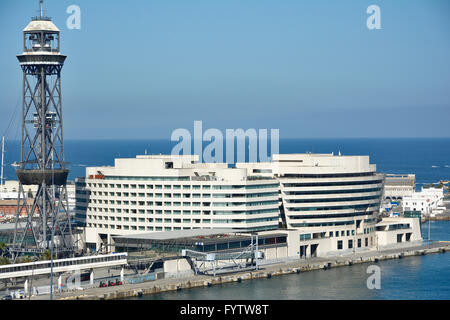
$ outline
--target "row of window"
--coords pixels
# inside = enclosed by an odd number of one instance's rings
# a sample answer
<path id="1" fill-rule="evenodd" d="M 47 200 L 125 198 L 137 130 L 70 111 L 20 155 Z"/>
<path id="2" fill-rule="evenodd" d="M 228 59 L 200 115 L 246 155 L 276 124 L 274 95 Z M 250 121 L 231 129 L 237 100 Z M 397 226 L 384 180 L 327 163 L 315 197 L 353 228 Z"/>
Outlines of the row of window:
<path id="1" fill-rule="evenodd" d="M 87 183 L 87 187 L 104 188 L 108 188 L 131 189 L 152 189 L 160 190 L 164 189 L 169 190 L 173 189 L 176 190 L 182 190 L 180 189 L 188 190 L 192 189 L 194 190 L 207 189 L 207 190 L 211 189 L 211 185 L 202 185 L 204 186 L 198 185 L 164 185 L 142 184 L 124 184 L 102 183 L 95 183 Z"/>
<path id="2" fill-rule="evenodd" d="M 230 241 L 222 243 L 218 243 L 208 244 L 198 243 L 195 250 L 204 252 L 225 250 L 241 248 L 246 248 L 251 244 L 251 240 L 243 240 L 239 241 Z M 281 237 L 259 238 L 258 241 L 258 245 L 263 246 L 268 246 L 278 244 L 285 244 L 288 238 L 282 235 Z M 271 228 L 273 227 L 268 227 Z"/>
<path id="3" fill-rule="evenodd" d="M 186 215 L 198 215 L 203 214 L 207 215 L 211 214 L 211 210 L 161 210 L 145 209 L 147 210 L 142 209 L 136 210 L 138 209 L 130 209 L 108 208 L 93 208 L 89 207 L 87 212 L 92 213 L 92 212 L 96 213 L 98 212 L 101 213 L 125 213 L 130 214 L 128 213 L 135 214 L 163 214 Z M 87 208 L 84 208 L 84 212 L 85 210 Z"/>
<path id="4" fill-rule="evenodd" d="M 196 202 L 169 202 L 155 201 L 157 202 L 149 201 L 130 201 L 112 200 L 90 199 L 89 203 L 100 204 L 116 204 L 120 205 L 143 206 L 164 206 L 173 206 L 182 206 L 180 205 L 187 206 L 199 206 L 201 205 L 206 206 L 210 206 L 211 202 L 202 202 L 204 203 Z"/>
<path id="5" fill-rule="evenodd" d="M 250 210 L 244 210 L 246 211 L 240 210 L 234 210 L 228 211 L 214 210 L 213 213 L 215 215 L 222 215 L 241 214 L 249 215 L 256 214 L 276 213 L 277 213 L 278 216 L 279 210 L 278 208 L 272 208 L 270 209 Z"/>
<path id="6" fill-rule="evenodd" d="M 163 227 L 159 226 L 145 226 L 139 225 L 141 226 L 129 225 L 111 224 L 97 223 L 87 223 L 87 227 L 104 229 L 123 230 L 129 230 L 150 231 L 162 231 Z M 166 231 L 168 231 L 175 230 L 182 230 L 182 228 L 182 227 L 169 227 L 168 226 L 164 227 L 165 232 Z M 204 223 L 211 223 L 211 221 L 202 221 L 203 224 Z M 193 222 L 197 224 L 201 223 L 201 222 Z M 184 229 L 191 229 L 189 228 L 183 228 Z"/>
<path id="7" fill-rule="evenodd" d="M 314 199 L 287 199 L 286 202 L 289 203 L 310 203 L 329 202 L 343 202 L 356 201 L 360 201 L 371 200 L 380 199 L 380 195 L 375 195 L 377 196 L 356 197 L 335 198 Z"/>
<path id="8" fill-rule="evenodd" d="M 120 202 L 113 200 L 109 200 L 109 204 L 125 205 L 134 206 L 145 207 L 148 211 L 147 207 L 202 207 L 211 208 L 211 202 L 182 202 L 163 202 L 157 201 L 155 202 L 151 201 L 143 202 L 145 201 L 139 202 L 131 201 L 131 203 L 127 201 Z M 246 207 L 278 205 L 278 201 L 260 201 L 256 202 L 238 202 L 234 203 L 224 202 L 213 203 L 212 206 L 215 207 L 237 207 L 241 206 Z M 108 212 L 108 211 L 115 212 L 115 211 L 120 212 L 138 212 L 144 213 L 145 209 L 121 208 L 107 208 L 90 205 L 87 210 L 91 211 Z M 92 203 L 96 204 L 98 202 L 98 204 L 108 204 L 107 200 L 102 201 L 94 201 Z M 86 207 L 78 205 L 76 209 L 85 210 L 86 211 Z M 79 201 L 80 205 L 83 201 Z"/>
<path id="9" fill-rule="evenodd" d="M 389 230 L 393 230 L 408 229 L 410 228 L 410 224 L 393 224 L 389 225 L 388 231 Z"/>
<path id="10" fill-rule="evenodd" d="M 340 250 L 344 249 L 343 244 L 343 240 L 338 240 L 337 243 L 337 249 Z M 353 239 L 349 239 L 348 242 L 347 249 L 352 249 L 354 245 L 354 243 Z M 364 243 L 365 247 L 368 247 L 369 245 L 369 238 L 365 237 L 367 238 L 364 238 Z M 362 247 L 362 239 L 357 239 L 357 246 L 358 248 Z M 373 239 L 371 236 L 370 241 L 372 247 L 373 244 Z"/>
<path id="11" fill-rule="evenodd" d="M 258 202 L 214 202 L 213 201 L 212 206 L 215 206 L 230 207 L 235 206 L 256 206 L 273 205 L 277 205 L 278 203 L 278 201 L 260 201 Z"/>
<path id="12" fill-rule="evenodd" d="M 209 224 L 213 223 L 216 224 L 247 224 L 263 222 L 274 222 L 274 225 L 278 225 L 278 217 L 271 217 L 273 218 L 249 219 L 147 219 L 147 221 L 138 221 L 141 222 L 149 222 L 158 224 L 167 223 L 183 224 L 187 223 L 200 224 L 200 223 Z M 88 222 L 87 225 L 88 227 L 108 229 L 125 230 L 156 231 L 161 231 L 162 229 L 158 229 L 158 226 L 140 225 L 124 225 L 120 224 L 96 223 Z M 176 230 L 181 230 L 181 227 L 172 227 Z M 170 231 L 170 227 L 166 226 L 164 229 Z M 124 219 L 125 222 L 129 222 L 127 218 L 127 220 Z M 133 222 L 138 222 L 135 218 Z M 182 228 L 185 229 L 191 229 L 189 228 Z M 159 228 L 163 228 L 160 225 Z"/>
<path id="13" fill-rule="evenodd" d="M 278 221 L 278 217 L 269 217 L 267 218 L 246 219 L 213 219 L 213 223 L 222 223 L 226 224 L 237 223 L 247 223 L 266 222 L 273 221 L 277 222 Z"/>
<path id="14" fill-rule="evenodd" d="M 355 234 L 355 230 L 341 230 L 339 231 L 330 231 L 328 232 L 328 236 L 329 238 L 342 236 L 340 237 L 349 236 L 354 236 Z M 300 241 L 315 239 L 325 238 L 326 232 L 320 232 L 322 233 L 313 234 L 309 233 L 305 234 L 301 234 L 299 235 Z"/>
<path id="15" fill-rule="evenodd" d="M 373 203 L 369 205 L 357 205 L 337 206 L 317 207 L 301 207 L 285 208 L 289 211 L 316 211 L 337 210 L 342 210 L 353 209 L 363 211 L 372 208 L 379 206 L 379 202 L 375 203 Z"/>
<path id="16" fill-rule="evenodd" d="M 298 227 L 326 227 L 337 226 L 352 225 L 356 222 L 352 221 L 334 221 L 330 222 L 323 222 L 297 223 L 290 223 L 290 226 L 295 228 Z"/>
<path id="17" fill-rule="evenodd" d="M 244 189 L 248 190 L 257 189 L 276 188 L 280 187 L 279 186 L 277 182 L 276 184 L 271 184 L 251 185 L 214 185 L 214 189 L 217 190 L 225 190 L 240 189 Z"/>
<path id="18" fill-rule="evenodd" d="M 154 223 L 152 222 L 161 223 L 192 223 L 190 222 L 196 223 L 200 223 L 202 219 L 185 219 L 177 218 L 179 219 L 173 218 L 175 219 L 169 218 L 137 218 L 131 217 L 133 218 L 125 217 L 117 217 L 97 216 L 93 215 L 95 216 L 88 215 L 89 220 L 90 219 L 95 219 L 99 221 L 105 220 L 106 221 L 115 221 L 122 222 L 120 221 L 129 222 L 139 222 L 146 223 L 144 222 Z M 211 219 L 204 219 L 204 221 L 209 223 Z"/>
<path id="19" fill-rule="evenodd" d="M 228 193 L 220 194 L 213 194 L 213 197 L 216 198 L 244 198 L 263 197 L 268 197 L 277 196 L 280 194 L 277 192 L 267 192 L 265 193 L 260 193 L 240 194 L 226 194 Z"/>
<path id="20" fill-rule="evenodd" d="M 199 194 L 183 193 L 185 194 L 177 193 L 141 193 L 118 192 L 96 191 L 91 191 L 90 194 L 94 196 L 104 196 L 127 197 L 138 197 L 143 198 L 141 197 L 152 198 L 163 198 L 161 197 L 170 198 L 199 198 L 203 197 L 206 198 L 210 198 L 212 194 L 208 193 L 203 194 L 197 193 Z"/>
<path id="21" fill-rule="evenodd" d="M 133 189 L 150 189 L 163 190 L 161 189 L 170 190 L 192 190 L 198 190 L 202 189 L 207 190 L 213 189 L 218 190 L 245 189 L 250 189 L 273 188 L 278 188 L 278 183 L 267 184 L 241 185 L 189 185 L 162 185 L 140 184 L 123 184 L 101 183 L 87 183 L 87 187 L 106 188 L 110 188 Z"/>
<path id="22" fill-rule="evenodd" d="M 371 227 L 369 228 L 365 228 L 364 230 L 364 234 L 368 234 L 375 231 L 375 227 Z"/>
<path id="23" fill-rule="evenodd" d="M 119 197 L 146 198 L 182 198 L 186 199 L 191 198 L 211 198 L 211 194 L 197 194 L 183 193 L 185 194 L 177 193 L 172 194 L 170 193 L 143 193 L 113 192 L 91 191 L 92 196 Z M 278 196 L 278 192 L 273 192 L 269 193 L 240 194 L 230 195 L 232 194 L 214 194 L 213 197 L 216 198 L 250 198 L 269 197 L 273 197 Z M 75 201 L 82 202 L 86 202 L 86 197 L 77 197 Z M 127 201 L 122 199 L 120 200 L 109 200 L 112 201 Z M 102 198 L 97 200 L 102 201 Z M 96 199 L 93 200 L 97 201 Z"/>
<path id="24" fill-rule="evenodd" d="M 283 183 L 282 186 L 286 188 L 297 187 L 311 187 L 332 186 L 336 186 L 357 185 L 377 184 L 381 184 L 382 180 L 372 180 L 368 181 L 355 181 L 333 182 L 325 182 L 303 183 Z"/>
<path id="25" fill-rule="evenodd" d="M 346 177 L 357 177 L 368 176 L 372 176 L 376 173 L 372 172 L 364 172 L 362 173 L 344 173 L 324 174 L 285 174 L 280 177 L 285 178 L 327 178 Z"/>
<path id="26" fill-rule="evenodd" d="M 163 222 L 163 218 L 138 217 L 111 216 L 93 215 L 89 214 L 87 217 L 88 219 L 100 221 L 104 220 L 107 221 L 122 221 L 129 222 L 127 221 L 136 222 L 152 222 L 154 221 L 159 222 Z M 192 221 L 183 215 L 183 219 L 179 218 L 171 218 L 165 215 L 164 218 L 164 222 L 171 222 L 173 221 L 178 223 L 182 221 L 184 223 L 189 223 Z M 278 216 L 274 216 L 276 217 L 262 218 L 244 219 L 247 221 L 251 221 L 255 222 L 259 219 L 278 219 Z M 77 215 L 78 218 L 84 218 L 87 216 L 83 216 Z M 197 222 L 201 220 L 198 219 L 193 219 Z M 236 221 L 239 219 L 232 219 Z M 204 215 L 210 215 L 209 214 Z"/>
<path id="27" fill-rule="evenodd" d="M 158 214 L 179 215 L 201 215 L 210 215 L 211 213 L 214 215 L 243 215 L 241 214 L 249 215 L 258 214 L 275 213 L 278 215 L 279 210 L 276 208 L 257 210 L 235 211 L 231 211 L 213 210 L 215 211 L 207 210 L 158 210 L 146 209 L 148 210 L 140 209 L 139 210 L 133 209 L 122 209 L 106 208 L 103 210 L 97 210 L 97 208 L 92 208 L 88 208 L 88 213 L 120 213 L 143 214 L 152 214 L 160 215 Z M 81 212 L 85 212 L 86 208 L 83 208 L 81 211 L 77 206 L 78 214 Z M 91 209 L 96 209 L 92 211 Z"/>
<path id="28" fill-rule="evenodd" d="M 351 189 L 329 190 L 309 191 L 291 191 L 283 192 L 287 195 L 311 195 L 332 194 L 337 194 L 358 193 L 376 192 L 380 192 L 381 188 L 369 188 L 365 189 Z"/>
<path id="29" fill-rule="evenodd" d="M 190 177 L 188 176 L 175 176 L 177 177 L 169 176 L 166 177 L 162 176 L 151 177 L 137 176 L 104 176 L 104 180 L 127 180 L 148 181 L 190 181 Z"/>
<path id="30" fill-rule="evenodd" d="M 313 219 L 317 219 L 317 218 L 321 219 L 328 218 L 342 218 L 353 217 L 371 215 L 374 213 L 371 211 L 369 212 L 360 212 L 346 213 L 326 214 L 308 215 L 300 214 L 302 215 L 289 216 L 289 219 L 296 220 Z M 369 222 L 369 219 L 365 219 L 365 222 Z"/>

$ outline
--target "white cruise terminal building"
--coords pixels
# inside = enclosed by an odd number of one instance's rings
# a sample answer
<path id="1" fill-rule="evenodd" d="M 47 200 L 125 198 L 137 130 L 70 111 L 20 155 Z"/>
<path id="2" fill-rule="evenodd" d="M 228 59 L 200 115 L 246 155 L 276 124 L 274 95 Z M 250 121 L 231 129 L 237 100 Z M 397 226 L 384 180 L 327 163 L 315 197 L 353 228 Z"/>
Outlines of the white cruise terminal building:
<path id="1" fill-rule="evenodd" d="M 198 156 L 148 155 L 125 159 L 116 159 L 113 167 L 86 167 L 86 176 L 76 180 L 76 219 L 85 229 L 85 246 L 93 250 L 114 245 L 113 237 L 147 233 L 151 232 L 193 229 L 229 229 L 235 232 L 257 232 L 261 235 L 280 233 L 287 234 L 287 246 L 284 255 L 303 258 L 362 250 L 367 250 L 407 243 L 417 243 L 421 241 L 419 220 L 400 218 L 380 221 L 378 214 L 383 195 L 384 175 L 376 172 L 376 165 L 370 164 L 368 156 L 345 156 L 329 154 L 274 154 L 271 162 L 247 163 L 238 163 L 232 168 L 223 163 L 198 163 Z"/>
<path id="2" fill-rule="evenodd" d="M 98 248 L 100 244 L 111 244 L 111 235 L 125 235 L 140 232 L 169 231 L 188 229 L 228 228 L 245 231 L 273 230 L 278 228 L 279 209 L 278 204 L 278 181 L 273 177 L 247 176 L 247 169 L 229 168 L 227 164 L 197 163 L 198 156 L 145 155 L 130 159 L 115 159 L 115 167 L 87 167 L 85 179 L 77 179 L 77 199 L 76 216 L 78 220 L 85 224 L 86 246 Z"/>

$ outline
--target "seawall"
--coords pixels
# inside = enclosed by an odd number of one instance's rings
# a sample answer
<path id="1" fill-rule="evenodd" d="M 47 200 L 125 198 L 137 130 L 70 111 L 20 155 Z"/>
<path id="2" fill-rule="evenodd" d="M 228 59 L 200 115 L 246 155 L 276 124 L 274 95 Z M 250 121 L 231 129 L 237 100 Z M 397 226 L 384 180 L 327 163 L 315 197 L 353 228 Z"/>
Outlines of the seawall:
<path id="1" fill-rule="evenodd" d="M 319 262 L 314 262 L 306 260 L 301 260 L 297 262 L 279 264 L 267 266 L 263 266 L 263 269 L 247 272 L 234 273 L 229 275 L 214 276 L 194 276 L 182 279 L 168 279 L 146 282 L 138 284 L 130 284 L 112 288 L 95 288 L 89 289 L 82 293 L 58 298 L 61 300 L 106 300 L 123 299 L 170 291 L 177 291 L 200 287 L 206 287 L 234 282 L 239 282 L 262 278 L 269 278 L 287 274 L 298 274 L 304 272 L 315 270 L 325 270 L 330 268 L 348 266 L 365 263 L 376 263 L 383 260 L 400 259 L 411 256 L 418 256 L 435 253 L 443 253 L 450 252 L 450 242 L 439 242 L 430 247 L 423 246 L 419 248 L 406 248 L 381 252 L 374 252 L 373 255 L 356 257 L 333 257 L 325 258 Z"/>

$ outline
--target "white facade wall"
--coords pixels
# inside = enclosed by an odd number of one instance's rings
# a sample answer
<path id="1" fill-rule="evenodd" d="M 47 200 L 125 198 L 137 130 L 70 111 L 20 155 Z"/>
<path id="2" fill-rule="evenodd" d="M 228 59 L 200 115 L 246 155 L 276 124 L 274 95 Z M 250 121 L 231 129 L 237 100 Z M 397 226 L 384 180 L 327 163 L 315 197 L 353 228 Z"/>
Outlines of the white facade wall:
<path id="1" fill-rule="evenodd" d="M 284 220 L 288 229 L 295 229 L 299 230 L 298 240 L 293 240 L 293 251 L 289 254 L 312 255 L 322 256 L 332 252 L 344 252 L 348 250 L 361 250 L 371 248 L 375 245 L 375 225 L 377 221 L 383 190 L 384 175 L 376 173 L 376 166 L 369 163 L 369 156 L 336 156 L 332 154 L 281 154 L 273 156 L 273 161 L 269 163 L 239 163 L 236 167 L 249 169 L 249 173 L 276 176 L 280 184 L 280 196 L 279 200 L 284 209 Z"/>
<path id="2" fill-rule="evenodd" d="M 4 181 L 4 183 L 0 188 L 0 199 L 17 199 L 19 194 L 19 181 L 15 180 L 7 180 L 9 181 Z M 38 187 L 37 185 L 24 185 L 24 190 L 26 194 L 27 197 L 30 192 L 33 198 L 34 198 L 36 194 Z"/>
<path id="3" fill-rule="evenodd" d="M 387 174 L 385 179 L 384 192 L 384 198 L 392 200 L 393 199 L 402 199 L 405 197 L 412 196 L 415 190 L 415 175 L 413 174 L 404 175 L 394 174 Z"/>
<path id="4" fill-rule="evenodd" d="M 440 206 L 442 206 L 444 197 L 443 188 L 422 188 L 421 192 L 414 192 L 411 196 L 403 198 L 402 206 L 404 211 L 420 211 L 424 215 L 429 215 Z"/>
<path id="5" fill-rule="evenodd" d="M 403 246 L 408 245 L 412 246 L 422 242 L 420 227 L 420 222 L 418 218 L 384 218 L 381 222 L 377 224 L 376 228 L 377 242 L 377 248 L 380 249 L 398 246 Z"/>
<path id="6" fill-rule="evenodd" d="M 259 234 L 284 233 L 287 237 L 287 247 L 285 250 L 286 256 L 277 255 L 278 251 L 274 250 L 275 248 L 266 249 L 265 254 L 266 254 L 265 259 L 269 260 L 274 259 L 279 259 L 285 257 L 303 259 L 314 257 L 324 257 L 363 251 L 371 250 L 375 249 L 377 241 L 375 232 L 368 234 L 358 234 L 352 235 L 351 232 L 347 235 L 336 237 L 328 237 L 305 240 L 304 235 L 316 231 L 313 229 L 298 228 L 300 229 L 291 229 L 262 232 Z M 338 249 L 337 240 L 342 242 L 342 249 Z"/>

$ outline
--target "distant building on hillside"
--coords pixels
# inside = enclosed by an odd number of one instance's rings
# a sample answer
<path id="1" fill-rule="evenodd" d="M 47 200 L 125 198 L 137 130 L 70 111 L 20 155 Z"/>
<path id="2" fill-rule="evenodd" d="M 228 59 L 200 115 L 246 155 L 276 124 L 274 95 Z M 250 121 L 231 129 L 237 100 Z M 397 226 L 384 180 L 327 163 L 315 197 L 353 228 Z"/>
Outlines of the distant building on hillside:
<path id="1" fill-rule="evenodd" d="M 440 213 L 446 208 L 443 207 L 444 192 L 443 188 L 422 188 L 421 192 L 414 192 L 411 196 L 405 197 L 403 199 L 402 205 L 404 212 L 408 212 L 415 211 L 421 212 L 425 216 L 434 215 Z"/>

